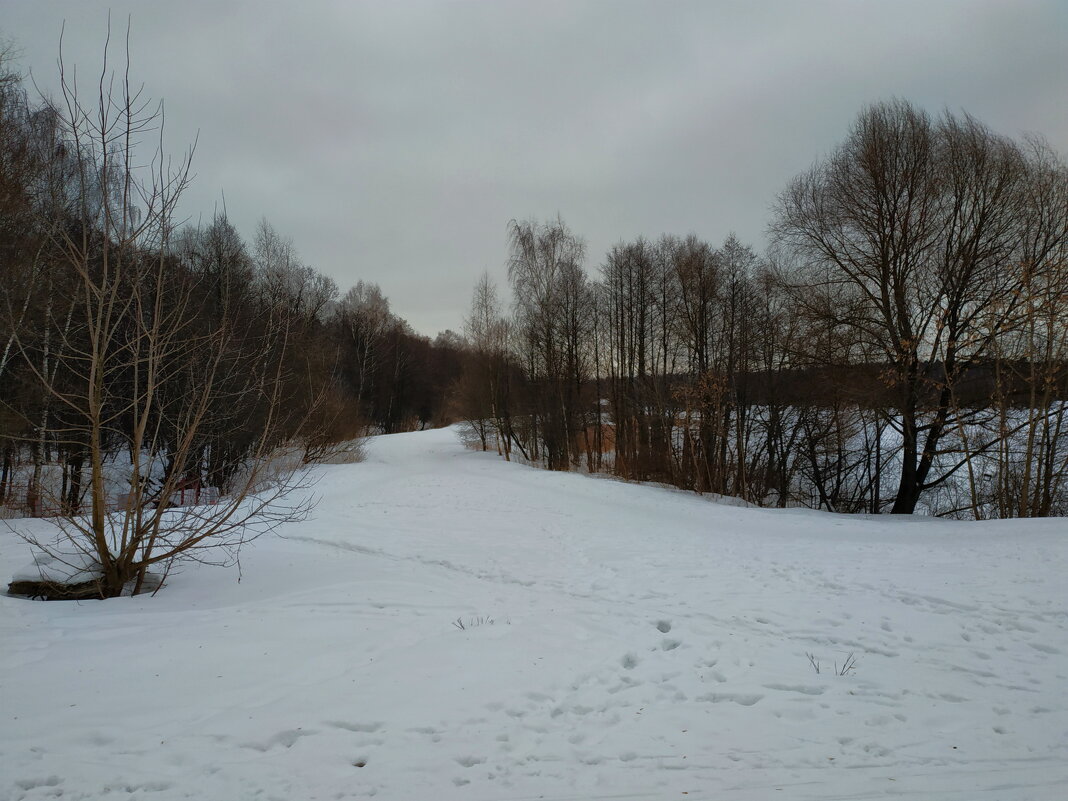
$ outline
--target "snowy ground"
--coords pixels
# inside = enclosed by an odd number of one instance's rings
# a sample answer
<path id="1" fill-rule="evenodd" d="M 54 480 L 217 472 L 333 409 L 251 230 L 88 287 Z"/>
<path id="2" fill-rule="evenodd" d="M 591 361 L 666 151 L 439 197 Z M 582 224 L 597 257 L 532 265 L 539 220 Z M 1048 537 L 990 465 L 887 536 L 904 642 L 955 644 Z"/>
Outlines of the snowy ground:
<path id="1" fill-rule="evenodd" d="M 757 510 L 718 505 L 686 493 L 530 469 L 462 449 L 450 430 L 376 438 L 363 465 L 323 467 L 316 518 L 252 545 L 243 557 L 243 575 L 203 567 L 175 575 L 159 596 L 77 604 L 0 598 L 0 799 L 342 799 L 769 799 L 1060 799 L 1068 780 L 1068 523 L 1064 520 L 972 524 Z M 7 532 L 0 534 L 0 573 L 5 580 L 30 558 Z M 856 670 L 833 675 L 851 652 Z"/>

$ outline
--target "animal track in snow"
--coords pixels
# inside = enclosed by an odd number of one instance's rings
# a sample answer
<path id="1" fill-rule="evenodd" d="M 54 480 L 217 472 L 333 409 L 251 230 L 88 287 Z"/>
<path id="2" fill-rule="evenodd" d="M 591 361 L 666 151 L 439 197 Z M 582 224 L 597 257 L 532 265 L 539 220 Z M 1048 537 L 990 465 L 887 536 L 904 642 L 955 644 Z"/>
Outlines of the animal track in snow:
<path id="1" fill-rule="evenodd" d="M 627 653 L 622 657 L 621 662 L 622 667 L 627 670 L 630 670 L 637 666 L 639 661 L 636 655 L 632 653 Z"/>
<path id="2" fill-rule="evenodd" d="M 656 627 L 660 632 L 665 634 L 670 632 L 672 628 L 671 622 L 666 620 L 660 620 L 656 623 Z"/>

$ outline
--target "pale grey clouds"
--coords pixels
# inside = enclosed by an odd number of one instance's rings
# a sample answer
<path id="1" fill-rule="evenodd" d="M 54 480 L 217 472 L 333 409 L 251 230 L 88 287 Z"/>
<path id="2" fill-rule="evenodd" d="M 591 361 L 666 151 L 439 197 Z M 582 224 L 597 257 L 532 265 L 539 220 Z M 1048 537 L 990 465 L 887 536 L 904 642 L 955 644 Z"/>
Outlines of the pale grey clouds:
<path id="1" fill-rule="evenodd" d="M 503 279 L 508 219 L 561 215 L 589 244 L 589 268 L 595 269 L 608 246 L 624 237 L 694 232 L 717 243 L 732 231 L 761 248 L 770 204 L 785 182 L 838 142 L 863 104 L 896 95 L 931 109 L 966 109 L 1006 135 L 1038 131 L 1068 154 L 1068 3 L 1058 2 L 534 2 L 126 2 L 6 0 L 0 30 L 22 49 L 21 63 L 45 90 L 55 88 L 59 25 L 67 19 L 66 55 L 86 76 L 98 70 L 108 7 L 120 32 L 132 14 L 132 67 L 151 95 L 166 99 L 169 140 L 177 151 L 201 132 L 185 214 L 210 214 L 224 191 L 230 217 L 247 236 L 261 215 L 294 240 L 303 258 L 347 287 L 359 279 L 378 281 L 398 312 L 424 334 L 459 325 L 474 282 L 483 268 Z"/>

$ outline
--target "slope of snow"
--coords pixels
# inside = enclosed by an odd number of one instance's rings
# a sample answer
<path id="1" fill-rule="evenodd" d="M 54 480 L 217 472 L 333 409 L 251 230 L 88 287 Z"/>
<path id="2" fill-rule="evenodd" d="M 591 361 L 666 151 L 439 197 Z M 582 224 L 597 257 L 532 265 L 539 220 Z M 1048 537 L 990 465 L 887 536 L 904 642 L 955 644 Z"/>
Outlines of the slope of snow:
<path id="1" fill-rule="evenodd" d="M 428 799 L 853 799 L 873 797 L 940 799 L 1055 799 L 1068 783 L 1068 523 L 1058 520 L 971 524 L 915 519 L 872 519 L 724 506 L 681 492 L 531 469 L 465 450 L 449 430 L 377 438 L 363 464 L 323 467 L 314 518 L 258 541 L 243 553 L 241 573 L 191 567 L 172 577 L 160 595 L 75 604 L 0 599 L 0 799 Z M 5 579 L 32 557 L 11 533 L 0 533 L 0 573 Z M 840 677 L 833 672 L 853 653 L 856 667 Z"/>

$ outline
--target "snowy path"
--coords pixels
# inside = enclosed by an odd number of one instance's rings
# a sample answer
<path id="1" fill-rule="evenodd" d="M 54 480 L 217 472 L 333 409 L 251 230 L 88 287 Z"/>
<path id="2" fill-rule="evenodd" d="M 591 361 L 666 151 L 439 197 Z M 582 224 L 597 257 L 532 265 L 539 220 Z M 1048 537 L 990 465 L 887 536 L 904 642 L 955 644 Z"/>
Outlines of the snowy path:
<path id="1" fill-rule="evenodd" d="M 0 599 L 0 799 L 398 799 L 859 799 L 1060 799 L 1068 781 L 1068 525 L 1062 520 L 967 525 L 936 521 L 859 518 L 726 507 L 680 492 L 534 470 L 463 450 L 449 430 L 375 439 L 364 464 L 324 468 L 316 517 L 245 551 L 241 584 L 234 573 L 194 568 L 174 577 L 160 596 L 80 605 Z M 4 532 L 0 560 L 4 578 L 28 561 L 25 549 Z M 832 673 L 853 652 L 856 669 L 843 677 Z"/>

